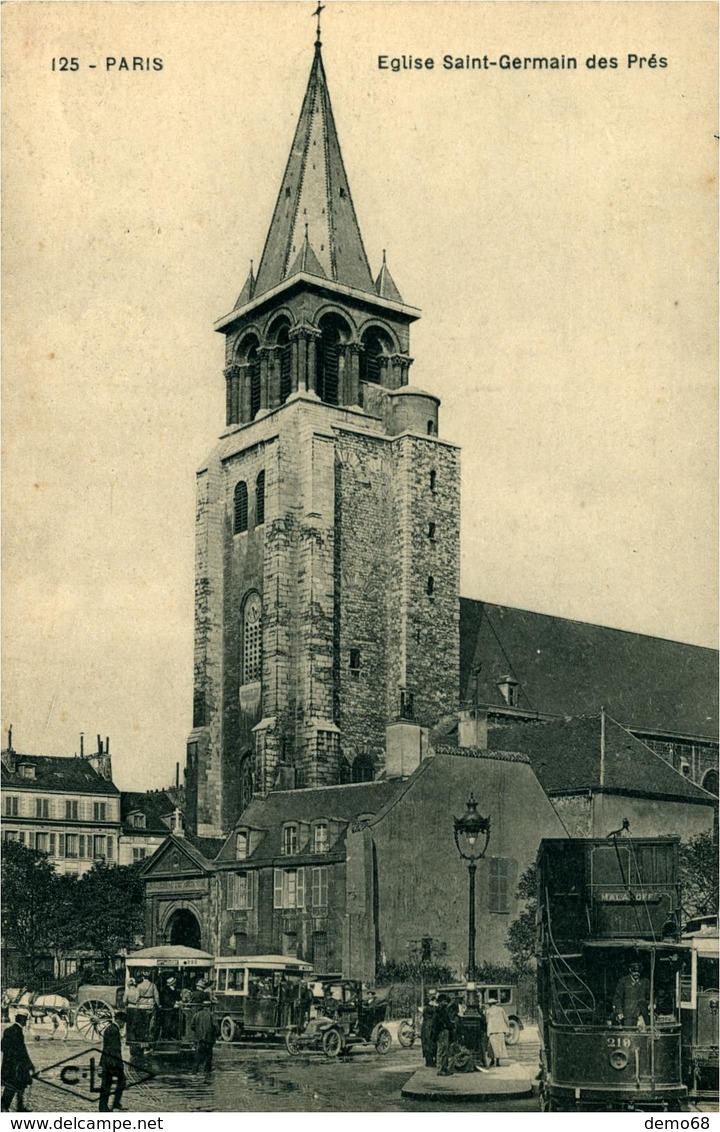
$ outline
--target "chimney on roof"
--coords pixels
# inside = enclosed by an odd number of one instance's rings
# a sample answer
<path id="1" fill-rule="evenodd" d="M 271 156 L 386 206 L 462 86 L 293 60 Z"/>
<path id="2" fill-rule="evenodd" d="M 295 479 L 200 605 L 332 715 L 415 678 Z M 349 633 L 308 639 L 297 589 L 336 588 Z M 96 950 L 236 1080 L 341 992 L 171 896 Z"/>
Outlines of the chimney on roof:
<path id="1" fill-rule="evenodd" d="M 458 748 L 473 748 L 481 750 L 486 750 L 488 746 L 488 728 L 487 711 L 475 707 L 458 712 Z"/>
<path id="2" fill-rule="evenodd" d="M 8 750 L 11 754 L 13 751 L 13 728 L 12 723 L 8 729 Z"/>
<path id="3" fill-rule="evenodd" d="M 80 734 L 80 757 L 83 758 L 84 756 L 84 734 L 82 731 Z"/>
<path id="4" fill-rule="evenodd" d="M 98 751 L 87 756 L 87 761 L 92 768 L 102 777 L 112 783 L 112 770 L 111 759 L 109 753 L 109 739 L 106 739 L 104 747 L 100 734 L 97 737 Z M 81 735 L 81 755 L 83 749 Z"/>
<path id="5" fill-rule="evenodd" d="M 171 832 L 178 837 L 185 837 L 185 832 L 184 821 L 182 813 L 179 808 L 176 807 L 171 817 Z"/>

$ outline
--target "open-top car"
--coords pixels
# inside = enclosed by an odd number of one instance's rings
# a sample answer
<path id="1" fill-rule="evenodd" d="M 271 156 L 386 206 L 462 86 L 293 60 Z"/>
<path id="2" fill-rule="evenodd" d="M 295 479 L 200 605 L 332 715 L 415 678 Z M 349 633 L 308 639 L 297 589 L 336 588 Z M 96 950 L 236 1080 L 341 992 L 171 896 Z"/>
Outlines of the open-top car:
<path id="1" fill-rule="evenodd" d="M 308 1013 L 298 1024 L 290 1028 L 286 1035 L 286 1048 L 292 1055 L 308 1049 L 322 1050 L 327 1057 L 335 1057 L 359 1044 L 372 1044 L 380 1054 L 388 1052 L 393 1041 L 390 1032 L 384 1024 L 388 1006 L 390 987 L 376 994 L 364 990 L 361 981 L 342 978 L 336 981 L 311 983 L 312 998 L 308 1000 Z"/>

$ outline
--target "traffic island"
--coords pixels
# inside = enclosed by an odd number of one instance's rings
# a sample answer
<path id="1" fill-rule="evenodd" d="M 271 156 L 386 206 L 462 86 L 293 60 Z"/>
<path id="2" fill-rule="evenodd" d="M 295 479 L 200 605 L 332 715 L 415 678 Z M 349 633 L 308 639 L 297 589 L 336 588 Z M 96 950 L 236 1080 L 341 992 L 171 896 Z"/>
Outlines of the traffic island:
<path id="1" fill-rule="evenodd" d="M 501 1099 L 509 1097 L 526 1097 L 532 1094 L 533 1082 L 529 1071 L 526 1067 L 512 1061 L 498 1067 L 466 1073 L 454 1073 L 449 1076 L 439 1076 L 435 1068 L 424 1066 L 416 1071 L 401 1089 L 402 1096 L 416 1099 L 446 1101 L 450 1100 Z"/>

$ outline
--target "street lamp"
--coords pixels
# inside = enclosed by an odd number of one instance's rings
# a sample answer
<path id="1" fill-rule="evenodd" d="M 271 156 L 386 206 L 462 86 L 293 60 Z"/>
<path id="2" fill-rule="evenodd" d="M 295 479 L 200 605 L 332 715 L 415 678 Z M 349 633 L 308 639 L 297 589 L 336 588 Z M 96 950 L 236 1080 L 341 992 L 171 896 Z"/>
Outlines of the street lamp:
<path id="1" fill-rule="evenodd" d="M 460 818 L 454 818 L 454 839 L 461 858 L 468 861 L 469 883 L 469 922 L 467 982 L 475 982 L 475 881 L 477 861 L 485 856 L 490 837 L 491 821 L 477 813 L 477 804 L 472 793 L 466 804 L 467 812 Z"/>

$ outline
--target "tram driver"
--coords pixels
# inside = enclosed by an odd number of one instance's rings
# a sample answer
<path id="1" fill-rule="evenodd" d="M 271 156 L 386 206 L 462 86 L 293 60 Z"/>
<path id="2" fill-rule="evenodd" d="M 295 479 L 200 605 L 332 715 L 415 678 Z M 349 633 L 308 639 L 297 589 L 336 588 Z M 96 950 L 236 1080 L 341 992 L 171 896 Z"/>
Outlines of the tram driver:
<path id="1" fill-rule="evenodd" d="M 650 985 L 648 979 L 642 976 L 639 962 L 634 961 L 629 964 L 628 974 L 620 978 L 617 985 L 613 1003 L 615 1016 L 618 1022 L 627 1027 L 636 1027 L 640 1030 L 644 1030 L 649 1022 Z"/>

